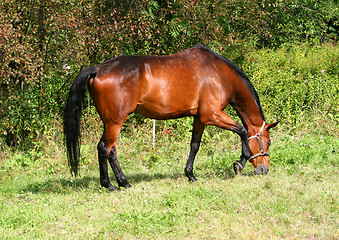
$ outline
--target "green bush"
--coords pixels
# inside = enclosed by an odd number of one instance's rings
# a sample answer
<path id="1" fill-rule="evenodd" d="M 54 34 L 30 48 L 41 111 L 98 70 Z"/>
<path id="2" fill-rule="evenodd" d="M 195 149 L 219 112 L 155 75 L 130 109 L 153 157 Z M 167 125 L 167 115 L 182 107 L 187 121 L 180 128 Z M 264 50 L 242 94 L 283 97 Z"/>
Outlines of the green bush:
<path id="1" fill-rule="evenodd" d="M 258 92 L 266 115 L 270 118 L 278 118 L 285 124 L 292 128 L 306 128 L 319 130 L 329 124 L 332 128 L 338 125 L 339 117 L 338 113 L 339 89 L 339 78 L 338 80 L 339 69 L 338 62 L 339 52 L 337 47 L 331 44 L 316 46 L 310 46 L 309 44 L 291 45 L 293 46 L 284 45 L 275 50 L 269 49 L 264 49 L 249 53 L 244 68 Z"/>

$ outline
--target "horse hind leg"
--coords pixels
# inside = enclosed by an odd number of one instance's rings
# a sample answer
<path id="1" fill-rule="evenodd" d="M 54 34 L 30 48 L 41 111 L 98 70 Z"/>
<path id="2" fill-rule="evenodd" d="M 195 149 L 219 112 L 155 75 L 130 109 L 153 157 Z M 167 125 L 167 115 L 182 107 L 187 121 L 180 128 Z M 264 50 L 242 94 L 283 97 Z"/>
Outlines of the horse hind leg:
<path id="1" fill-rule="evenodd" d="M 111 184 L 108 173 L 108 169 L 107 160 L 109 151 L 107 146 L 103 140 L 101 139 L 97 147 L 98 149 L 99 164 L 100 174 L 100 182 L 101 186 L 107 188 L 111 191 L 117 191 L 118 189 Z"/>
<path id="2" fill-rule="evenodd" d="M 120 187 L 129 188 L 133 186 L 129 184 L 121 169 L 120 165 L 117 158 L 117 153 L 115 145 L 113 145 L 113 146 L 110 153 L 108 157 L 109 162 L 112 168 L 116 178 L 117 182 L 119 186 Z"/>
<path id="3" fill-rule="evenodd" d="M 112 185 L 109 178 L 108 171 L 107 160 L 108 160 L 112 168 L 119 186 L 120 187 L 122 186 L 126 188 L 131 186 L 127 181 L 121 169 L 117 158 L 116 149 L 116 144 L 118 135 L 120 131 L 121 125 L 114 124 L 112 125 L 106 125 L 104 133 L 98 145 L 99 164 L 100 172 L 100 180 L 101 186 L 108 188 L 110 191 L 114 191 L 119 190 Z"/>

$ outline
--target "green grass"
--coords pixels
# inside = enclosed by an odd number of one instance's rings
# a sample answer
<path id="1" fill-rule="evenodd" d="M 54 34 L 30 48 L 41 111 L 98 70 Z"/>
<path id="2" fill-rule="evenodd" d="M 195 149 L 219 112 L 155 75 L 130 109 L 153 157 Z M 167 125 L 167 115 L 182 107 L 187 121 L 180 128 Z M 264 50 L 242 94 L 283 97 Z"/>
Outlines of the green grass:
<path id="1" fill-rule="evenodd" d="M 207 130 L 203 143 L 195 164 L 195 172 L 199 182 L 190 183 L 182 172 L 186 161 L 189 138 L 189 134 L 183 134 L 182 140 L 170 135 L 158 139 L 156 149 L 152 149 L 150 136 L 141 130 L 135 131 L 130 129 L 138 141 L 122 134 L 118 150 L 122 167 L 133 188 L 110 194 L 104 189 L 100 187 L 95 145 L 93 141 L 97 136 L 87 136 L 82 149 L 84 160 L 81 170 L 81 177 L 74 179 L 69 174 L 64 154 L 58 144 L 51 144 L 45 149 L 36 149 L 29 153 L 12 153 L 5 150 L 1 152 L 2 161 L 0 176 L 0 239 L 335 239 L 339 239 L 338 226 L 338 172 L 339 142 L 337 136 L 303 135 L 292 136 L 278 132 L 272 134 L 273 142 L 271 149 L 271 168 L 268 176 L 252 176 L 253 167 L 248 163 L 241 176 L 234 176 L 231 168 L 232 162 L 240 156 L 239 140 L 235 135 L 227 133 L 216 134 L 212 128 Z M 115 177 L 111 174 L 112 182 Z"/>

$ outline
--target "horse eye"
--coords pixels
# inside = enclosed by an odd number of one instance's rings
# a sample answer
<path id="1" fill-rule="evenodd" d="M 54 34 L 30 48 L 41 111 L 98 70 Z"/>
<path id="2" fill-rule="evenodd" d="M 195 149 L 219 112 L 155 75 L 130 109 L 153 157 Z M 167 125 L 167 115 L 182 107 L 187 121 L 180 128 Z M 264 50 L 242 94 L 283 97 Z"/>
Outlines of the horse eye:
<path id="1" fill-rule="evenodd" d="M 268 140 L 267 143 L 269 147 L 271 144 L 271 140 Z"/>

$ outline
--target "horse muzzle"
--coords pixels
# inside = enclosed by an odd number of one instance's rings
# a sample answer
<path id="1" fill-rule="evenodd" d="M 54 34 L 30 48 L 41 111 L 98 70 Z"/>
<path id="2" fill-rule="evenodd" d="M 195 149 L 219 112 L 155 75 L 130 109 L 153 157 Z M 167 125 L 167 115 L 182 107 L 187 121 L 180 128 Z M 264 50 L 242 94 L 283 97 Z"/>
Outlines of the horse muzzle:
<path id="1" fill-rule="evenodd" d="M 263 165 L 256 166 L 258 167 L 254 169 L 254 173 L 257 175 L 266 175 L 268 173 L 269 169 L 266 165 L 262 164 Z"/>

